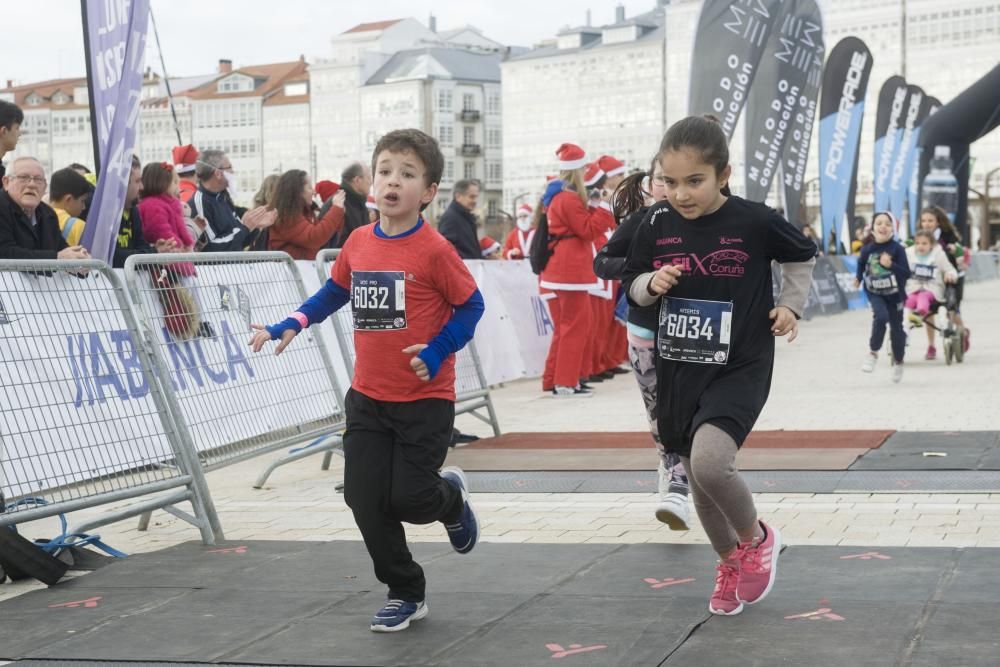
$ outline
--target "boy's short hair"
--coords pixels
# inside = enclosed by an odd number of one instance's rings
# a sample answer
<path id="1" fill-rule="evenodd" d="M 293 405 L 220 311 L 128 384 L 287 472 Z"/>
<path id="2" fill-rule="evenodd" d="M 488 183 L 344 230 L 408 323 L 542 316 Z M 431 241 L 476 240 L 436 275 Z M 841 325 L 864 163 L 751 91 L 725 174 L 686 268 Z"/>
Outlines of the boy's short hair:
<path id="1" fill-rule="evenodd" d="M 78 197 L 91 193 L 92 187 L 85 177 L 70 167 L 54 171 L 51 177 L 49 191 L 50 201 L 54 202 L 62 200 L 66 196 Z"/>
<path id="2" fill-rule="evenodd" d="M 933 244 L 935 241 L 934 235 L 932 232 L 925 230 L 921 229 L 914 232 L 914 241 L 918 238 L 925 238 Z"/>
<path id="3" fill-rule="evenodd" d="M 23 123 L 24 119 L 23 111 L 16 105 L 4 100 L 0 100 L 0 127 L 11 129 L 14 124 L 19 125 Z"/>
<path id="4" fill-rule="evenodd" d="M 411 151 L 421 160 L 425 169 L 425 186 L 440 183 L 444 167 L 444 157 L 435 138 L 420 130 L 411 128 L 391 131 L 380 138 L 374 150 L 372 158 L 372 173 L 376 172 L 376 163 L 379 156 L 384 150 L 397 153 Z"/>

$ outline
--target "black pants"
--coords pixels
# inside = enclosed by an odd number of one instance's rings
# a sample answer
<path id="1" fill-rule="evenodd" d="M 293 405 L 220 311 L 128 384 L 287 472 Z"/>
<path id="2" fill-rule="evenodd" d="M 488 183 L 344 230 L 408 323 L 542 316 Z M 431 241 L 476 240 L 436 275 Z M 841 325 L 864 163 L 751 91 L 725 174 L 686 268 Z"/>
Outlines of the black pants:
<path id="1" fill-rule="evenodd" d="M 444 399 L 424 399 L 400 403 L 377 401 L 351 388 L 346 395 L 346 431 L 344 435 L 345 475 L 344 485 L 345 501 L 351 509 L 373 562 L 376 577 L 389 587 L 389 598 L 413 602 L 424 601 L 425 580 L 422 568 L 413 559 L 408 547 L 402 522 L 425 524 L 437 521 L 456 522 L 461 515 L 463 504 L 461 493 L 437 474 L 449 450 L 454 420 L 454 403 Z"/>
<path id="2" fill-rule="evenodd" d="M 905 351 L 906 336 L 903 326 L 903 305 L 897 295 L 883 296 L 869 293 L 869 302 L 872 308 L 873 316 L 870 344 L 871 351 L 876 352 L 880 350 L 883 344 L 887 324 L 890 330 L 890 339 L 893 357 L 898 362 L 903 362 Z"/>

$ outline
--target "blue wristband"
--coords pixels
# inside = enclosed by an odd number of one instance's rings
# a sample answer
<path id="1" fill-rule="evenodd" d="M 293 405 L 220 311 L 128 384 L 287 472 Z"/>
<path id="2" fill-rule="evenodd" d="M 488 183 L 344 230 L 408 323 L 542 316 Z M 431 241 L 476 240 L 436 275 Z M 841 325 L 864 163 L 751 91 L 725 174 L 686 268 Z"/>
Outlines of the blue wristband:
<path id="1" fill-rule="evenodd" d="M 271 340 L 279 340 L 284 332 L 288 330 L 293 330 L 296 334 L 302 331 L 302 326 L 300 321 L 293 317 L 289 317 L 284 320 L 276 324 L 264 327 L 265 329 L 271 336 Z"/>

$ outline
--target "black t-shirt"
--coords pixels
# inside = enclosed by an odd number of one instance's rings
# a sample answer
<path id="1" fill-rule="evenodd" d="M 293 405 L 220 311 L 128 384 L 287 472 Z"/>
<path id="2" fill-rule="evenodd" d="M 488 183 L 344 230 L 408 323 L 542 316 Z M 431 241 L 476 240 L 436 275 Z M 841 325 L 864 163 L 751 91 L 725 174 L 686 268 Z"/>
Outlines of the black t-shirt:
<path id="1" fill-rule="evenodd" d="M 716 212 L 688 221 L 664 202 L 652 206 L 634 236 L 625 270 L 626 290 L 637 276 L 673 263 L 684 271 L 676 286 L 669 291 L 667 297 L 714 303 L 711 308 L 729 310 L 723 318 L 726 330 L 724 352 L 717 353 L 714 362 L 678 361 L 658 357 L 657 375 L 660 436 L 667 448 L 689 456 L 692 435 L 707 420 L 726 431 L 741 446 L 768 398 L 775 345 L 768 313 L 774 306 L 770 262 L 806 262 L 816 255 L 816 246 L 770 207 L 730 196 Z M 713 325 L 715 341 L 719 342 L 718 326 Z"/>
<path id="2" fill-rule="evenodd" d="M 644 207 L 624 218 L 606 244 L 598 251 L 593 264 L 595 274 L 600 278 L 607 280 L 622 280 L 629 250 L 636 231 L 641 224 L 648 210 Z M 627 322 L 655 332 L 657 326 L 658 306 L 639 307 L 629 304 Z"/>

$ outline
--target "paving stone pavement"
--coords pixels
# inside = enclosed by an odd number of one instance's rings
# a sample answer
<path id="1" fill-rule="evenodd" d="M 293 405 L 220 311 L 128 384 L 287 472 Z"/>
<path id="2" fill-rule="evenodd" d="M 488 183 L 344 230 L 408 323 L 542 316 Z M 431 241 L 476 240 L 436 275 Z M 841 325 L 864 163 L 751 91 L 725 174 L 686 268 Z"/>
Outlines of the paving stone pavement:
<path id="1" fill-rule="evenodd" d="M 903 383 L 892 385 L 887 364 L 881 364 L 874 375 L 865 375 L 858 369 L 867 344 L 869 313 L 852 312 L 802 323 L 799 340 L 789 345 L 779 340 L 771 399 L 758 424 L 758 429 L 808 429 L 997 430 L 995 403 L 1000 362 L 1000 282 L 967 285 L 963 311 L 974 333 L 973 347 L 964 364 L 946 367 L 942 361 L 923 362 L 924 334 L 916 330 Z M 965 494 L 810 494 L 755 494 L 761 516 L 780 528 L 790 545 L 1000 547 L 1000 480 L 995 493 Z M 343 468 L 339 456 L 329 471 L 319 470 L 320 457 L 308 458 L 278 469 L 263 490 L 252 490 L 251 483 L 277 453 L 211 473 L 207 476 L 227 539 L 361 540 L 350 511 L 334 488 Z M 653 493 L 580 494 L 476 494 L 472 496 L 483 525 L 483 542 L 708 543 L 691 509 L 692 530 L 673 532 L 653 518 Z M 494 400 L 503 431 L 640 431 L 645 423 L 641 401 L 631 377 L 624 375 L 597 386 L 597 397 L 584 400 L 559 400 L 543 397 L 537 379 L 511 383 L 494 391 Z M 128 553 L 151 551 L 198 538 L 196 529 L 166 513 L 156 512 L 147 532 L 139 532 L 133 519 L 99 529 L 104 541 Z M 440 525 L 406 527 L 412 541 L 447 541 Z M 22 533 L 34 538 L 56 536 L 59 524 L 53 519 L 22 525 Z M 35 584 L 21 582 L 0 586 L 0 600 L 31 590 Z M 488 428 L 467 416 L 457 421 L 461 430 L 487 436 Z M 105 510 L 75 512 L 77 522 Z"/>

